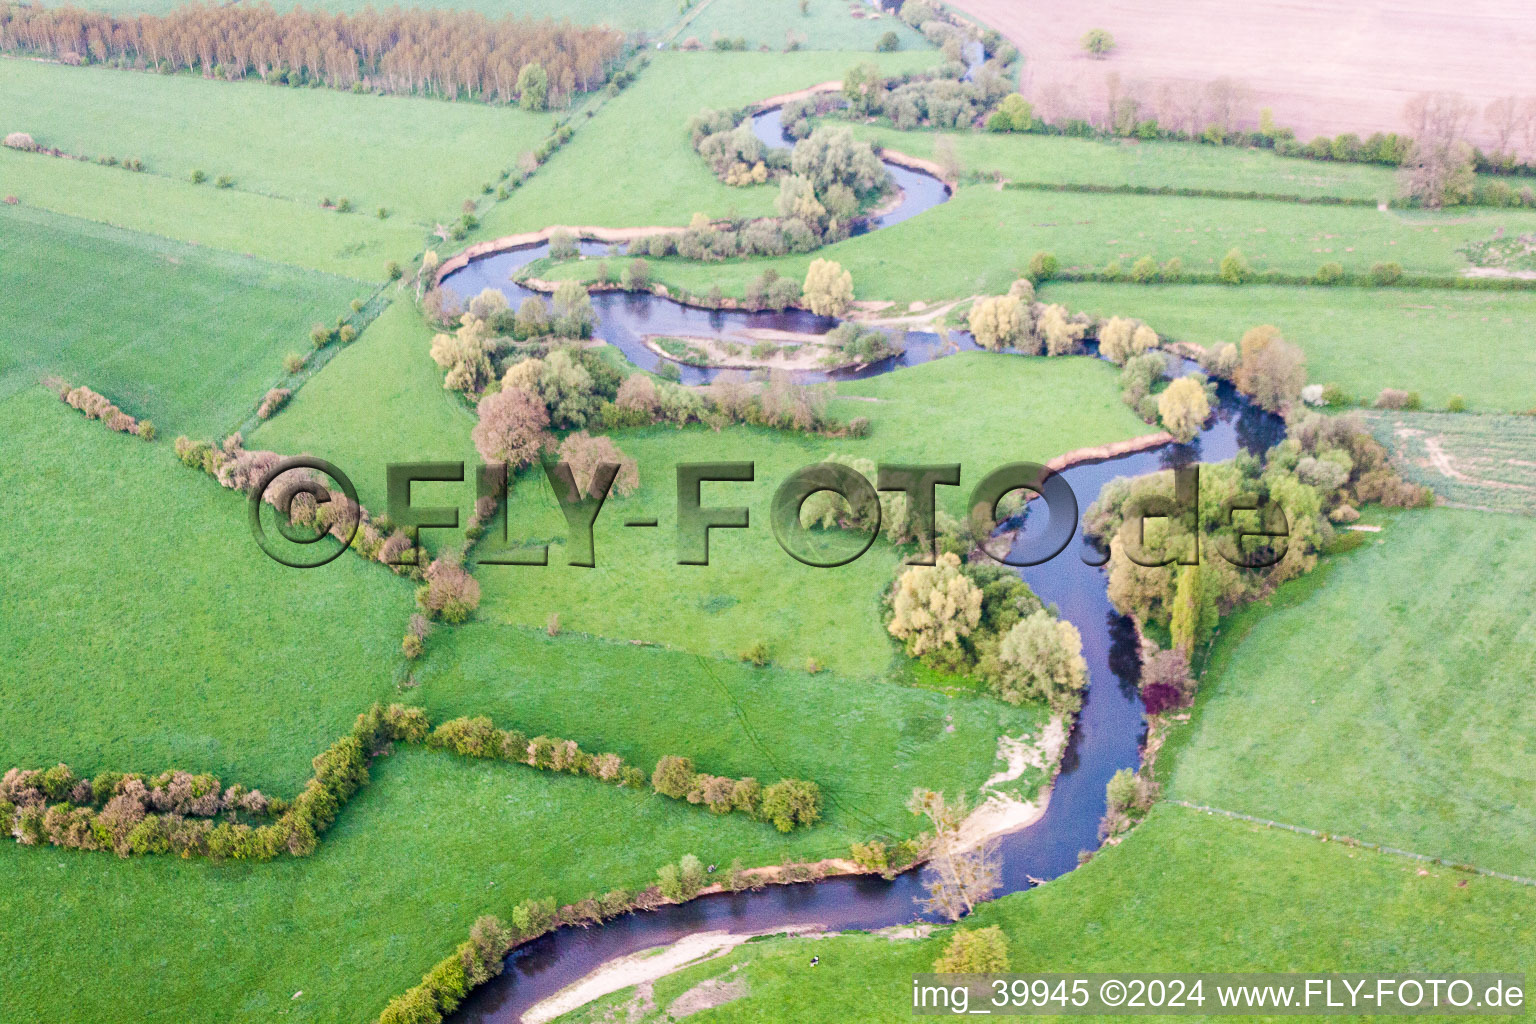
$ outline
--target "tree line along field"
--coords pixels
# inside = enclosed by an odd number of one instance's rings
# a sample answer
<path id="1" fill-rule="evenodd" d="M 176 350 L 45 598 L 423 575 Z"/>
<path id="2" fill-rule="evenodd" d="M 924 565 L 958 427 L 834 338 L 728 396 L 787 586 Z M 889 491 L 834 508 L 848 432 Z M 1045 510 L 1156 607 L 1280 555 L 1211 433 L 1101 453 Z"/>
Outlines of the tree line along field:
<path id="1" fill-rule="evenodd" d="M 5 764 L 69 763 L 80 771 L 181 766 L 291 795 L 309 771 L 308 762 L 372 700 L 401 699 L 428 706 L 435 715 L 484 714 L 532 733 L 563 731 L 588 747 L 606 744 L 648 766 L 665 753 L 689 753 L 703 766 L 773 779 L 801 770 L 819 779 L 827 796 L 824 824 L 786 837 L 760 822 L 514 765 L 464 761 L 447 754 L 403 751 L 375 764 L 373 785 L 355 797 L 312 857 L 261 864 L 187 862 L 5 846 L 0 935 L 22 950 L 12 1000 L 47 1016 L 109 1020 L 125 996 L 149 1014 L 175 1012 L 201 1019 L 266 1019 L 280 1006 L 304 1019 L 335 1020 L 364 1007 L 370 1016 L 460 938 L 475 917 L 545 894 L 564 903 L 617 886 L 644 887 L 659 865 L 692 851 L 710 861 L 764 864 L 842 855 L 851 840 L 917 830 L 900 804 L 913 784 L 972 790 L 994 771 L 997 736 L 1039 733 L 1044 710 L 776 668 L 762 669 L 569 635 L 553 638 L 484 621 L 444 636 L 410 689 L 397 690 L 398 636 L 411 606 L 409 585 L 350 555 L 314 572 L 296 573 L 268 560 L 248 537 L 242 499 L 172 460 L 167 445 L 111 434 L 34 386 L 0 403 L 0 422 L 37 470 L 7 490 L 6 515 L 41 526 L 7 565 L 20 629 L 6 632 L 4 704 L 27 728 L 4 730 Z M 54 986 L 44 965 L 94 947 L 102 966 L 85 991 Z M 156 946 L 178 969 L 145 972 L 137 958 L 106 955 L 125 935 Z M 102 568 L 133 562 L 154 567 L 132 590 L 103 584 Z M 44 885 L 65 895 L 37 915 L 18 911 Z M 91 513 L 103 507 L 120 510 L 107 536 Z M 46 556 L 52 573 L 38 581 L 28 571 Z M 1028 797 L 1044 779 L 1038 774 L 1020 782 Z"/>
<path id="2" fill-rule="evenodd" d="M 919 33 L 890 12 L 883 12 L 865 0 L 812 0 L 803 11 L 795 0 L 709 0 L 678 34 L 683 38 L 692 37 L 709 47 L 717 39 L 742 40 L 750 50 L 765 47 L 775 50 L 785 49 L 790 33 L 807 48 L 832 50 L 871 51 L 886 32 L 895 33 L 900 50 L 932 50 L 932 45 Z"/>
<path id="3" fill-rule="evenodd" d="M 1119 138 L 1085 138 L 1044 134 L 933 130 L 903 131 L 875 124 L 854 124 L 855 137 L 923 159 L 934 159 L 947 146 L 965 174 L 998 175 L 1009 182 L 1144 188 L 1202 189 L 1297 197 L 1316 201 L 1325 198 L 1385 202 L 1400 199 L 1401 184 L 1398 169 L 1381 165 L 1280 156 L 1272 149 L 1209 145 L 1175 141 Z M 1501 181 L 1515 188 L 1532 182 L 1526 177 L 1478 175 L 1480 182 Z"/>
<path id="4" fill-rule="evenodd" d="M 0 92 L 12 100 L 5 131 L 28 131 L 40 144 L 94 159 L 101 155 L 141 157 L 150 173 L 187 181 L 195 169 L 207 174 L 207 191 L 219 175 L 231 175 L 235 188 L 319 207 L 322 199 L 349 199 L 356 212 L 340 216 L 347 220 L 375 219 L 379 206 L 420 229 L 455 217 L 462 200 L 479 197 L 482 184 L 499 182 L 500 169 L 515 167 L 519 156 L 535 149 L 552 130 L 554 115 L 471 102 L 447 103 L 415 97 L 359 95 L 328 89 L 301 89 L 209 80 L 189 75 L 160 75 L 98 67 L 76 68 L 25 60 L 0 60 Z"/>
<path id="5" fill-rule="evenodd" d="M 1335 384 L 1355 399 L 1370 402 L 1385 387 L 1418 391 L 1427 408 L 1444 408 L 1454 395 L 1462 396 L 1470 409 L 1523 411 L 1536 405 L 1536 348 L 1527 341 L 1527 328 L 1536 312 L 1536 296 L 1530 293 L 1404 289 L 1194 285 L 1157 285 L 1049 282 L 1041 291 L 1045 299 L 1099 316 L 1135 314 L 1169 338 L 1209 346 L 1237 340 L 1248 327 L 1272 323 L 1307 353 L 1309 381 Z"/>
<path id="6" fill-rule="evenodd" d="M 847 1021 L 896 1022 L 912 1018 L 911 976 L 930 971 L 956 929 L 999 927 L 1007 937 L 1012 972 L 1123 972 L 1132 960 L 1141 972 L 1256 971 L 1375 971 L 1385 964 L 1433 964 L 1445 971 L 1530 971 L 1536 946 L 1536 889 L 1434 866 L 1423 872 L 1417 862 L 1162 804 L 1120 844 L 1103 848 L 1090 862 L 1043 886 L 984 904 L 962 923 L 920 938 L 848 932 L 831 938 L 776 937 L 747 943 L 722 957 L 695 964 L 655 982 L 648 1003 L 629 988 L 558 1018 L 559 1024 L 595 1024 L 616 1019 L 643 1024 L 666 1021 L 668 1009 L 682 994 L 710 979 L 741 984 L 739 996 L 700 1015 L 711 1024 L 786 1019 L 816 1024 Z M 812 955 L 821 958 L 814 972 L 805 967 Z"/>
<path id="7" fill-rule="evenodd" d="M 1536 756 L 1522 740 L 1536 725 L 1527 695 L 1536 647 L 1536 613 L 1519 595 L 1536 568 L 1536 520 L 1443 509 L 1400 514 L 1333 566 L 1279 591 L 1271 607 L 1255 606 L 1226 621 L 1193 722 L 1163 749 L 1171 760 L 1173 797 L 1516 874 L 1536 877 L 1536 803 L 1528 781 L 1536 771 Z"/>
<path id="8" fill-rule="evenodd" d="M 567 20 L 579 25 L 608 25 L 625 32 L 660 32 L 678 18 L 678 4 L 673 0 L 628 0 L 620 5 L 604 0 L 514 0 L 492 3 L 487 0 L 433 0 L 410 5 L 429 9 L 477 11 L 491 18 L 505 16 Z M 102 10 L 126 15 L 139 14 L 165 14 L 182 5 L 182 0 L 87 0 L 74 6 L 87 10 Z M 341 13 L 357 12 L 369 5 L 357 0 L 330 0 L 316 4 L 300 4 L 287 0 L 273 5 L 279 12 L 299 6 Z"/>
<path id="9" fill-rule="evenodd" d="M 1196 189 L 1384 201 L 1398 195 L 1395 170 L 1371 164 L 1328 162 L 1279 156 L 1272 150 L 1113 138 L 1095 139 L 1050 135 L 928 130 L 906 131 L 874 125 L 854 125 L 856 137 L 923 159 L 933 159 L 946 144 L 965 173 L 1000 174 L 1009 181 L 1080 185 Z"/>
<path id="10" fill-rule="evenodd" d="M 347 313 L 350 299 L 367 296 L 372 288 L 344 279 L 21 207 L 0 207 L 0 261 L 5 282 L 0 291 L 0 314 L 7 326 L 7 343 L 0 355 L 0 375 L 26 371 L 31 382 L 53 373 L 105 393 L 131 415 L 153 420 L 162 434 L 220 435 L 234 428 L 281 374 L 284 354 L 308 349 L 310 324 Z"/>

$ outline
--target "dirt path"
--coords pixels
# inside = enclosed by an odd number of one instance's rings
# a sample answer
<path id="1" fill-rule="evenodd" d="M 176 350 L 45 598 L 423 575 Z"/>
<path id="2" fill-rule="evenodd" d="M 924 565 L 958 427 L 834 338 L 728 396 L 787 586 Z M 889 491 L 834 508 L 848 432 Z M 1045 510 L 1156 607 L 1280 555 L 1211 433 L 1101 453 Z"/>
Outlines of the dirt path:
<path id="1" fill-rule="evenodd" d="M 1061 109 L 1041 112 L 1050 118 L 1080 116 L 1101 120 L 1107 104 L 1106 75 L 1117 73 L 1125 89 L 1165 123 L 1178 123 L 1190 105 L 1177 95 L 1189 82 L 1202 86 L 1225 75 L 1249 87 L 1253 97 L 1240 108 L 1240 124 L 1253 125 L 1261 108 L 1270 107 L 1278 124 L 1293 128 L 1301 139 L 1344 132 L 1403 131 L 1402 107 L 1415 93 L 1445 91 L 1464 94 L 1479 110 L 1471 128 L 1472 141 L 1487 148 L 1494 144 L 1493 130 L 1480 114 L 1497 96 L 1536 96 L 1536 24 L 1528 4 L 1517 0 L 1364 0 L 1348 4 L 1327 0 L 1234 4 L 1220 0 L 1186 0 L 1171 6 L 1123 0 L 1084 0 L 1068 5 L 1037 0 L 954 0 L 954 6 L 1003 32 L 1025 55 L 1023 92 L 1032 99 Z M 1089 59 L 1080 49 L 1080 36 L 1095 26 L 1112 32 L 1118 47 L 1106 60 Z M 1166 85 L 1174 91 L 1166 102 L 1160 95 Z"/>

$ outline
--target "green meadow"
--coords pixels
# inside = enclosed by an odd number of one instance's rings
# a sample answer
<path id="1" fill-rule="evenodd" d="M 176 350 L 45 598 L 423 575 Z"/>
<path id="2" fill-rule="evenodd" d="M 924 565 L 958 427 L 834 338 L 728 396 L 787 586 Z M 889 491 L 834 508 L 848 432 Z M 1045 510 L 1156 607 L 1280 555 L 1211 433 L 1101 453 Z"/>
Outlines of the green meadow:
<path id="1" fill-rule="evenodd" d="M 578 121 L 576 135 L 508 200 L 487 212 L 479 237 L 487 238 L 542 228 L 551 224 L 618 227 L 685 225 L 696 211 L 715 216 L 763 216 L 772 213 L 778 189 L 771 185 L 735 188 L 719 182 L 692 148 L 686 128 L 688 120 L 703 107 L 734 108 L 841 77 L 851 65 L 868 58 L 891 73 L 928 67 L 936 61 L 934 51 L 885 54 L 805 51 L 791 53 L 719 52 L 667 52 L 653 53 L 651 63 L 634 84 L 604 105 L 591 121 Z"/>
<path id="2" fill-rule="evenodd" d="M 412 500 L 420 505 L 456 505 L 465 523 L 474 508 L 474 468 L 480 462 L 470 438 L 476 415 L 457 393 L 443 388 L 442 372 L 428 355 L 433 335 L 408 297 L 397 299 L 352 343 L 298 390 L 284 410 L 251 433 L 249 445 L 289 454 L 308 452 L 333 462 L 354 481 L 361 503 L 376 515 L 386 509 L 386 469 L 391 462 L 461 461 L 467 464 L 465 484 L 425 483 L 413 485 Z M 425 532 L 428 542 L 443 535 Z"/>
<path id="3" fill-rule="evenodd" d="M 1536 874 L 1536 800 L 1528 783 L 1536 769 L 1536 752 L 1525 739 L 1536 729 L 1536 714 L 1527 698 L 1536 647 L 1536 614 L 1521 596 L 1536 569 L 1536 524 L 1527 518 L 1445 509 L 1400 514 L 1358 549 L 1224 623 L 1197 713 L 1187 731 L 1171 740 L 1173 797 L 1531 877 Z"/>
<path id="4" fill-rule="evenodd" d="M 959 927 L 1001 927 L 1009 940 L 1010 970 L 1023 973 L 1068 972 L 1531 971 L 1536 965 L 1536 892 L 1525 886 L 1436 867 L 1422 872 L 1420 863 L 1203 814 L 1175 806 L 1161 806 L 1120 845 L 1103 849 L 1091 862 L 1042 887 L 985 904 Z M 711 1024 L 776 1020 L 898 1022 L 912 1019 L 912 975 L 931 971 L 954 930 L 947 926 L 920 940 L 854 933 L 831 938 L 773 938 L 750 942 L 725 956 L 688 967 L 655 983 L 648 1009 L 630 988 L 558 1019 L 563 1024 L 626 1020 L 641 1024 L 671 1020 L 666 1011 L 681 994 L 708 979 L 745 983 L 745 995 L 697 1016 Z M 814 972 L 806 966 L 813 954 L 821 959 Z"/>
<path id="5" fill-rule="evenodd" d="M 717 38 L 744 39 L 751 49 L 762 47 L 783 51 L 792 33 L 804 48 L 823 50 L 870 51 L 886 32 L 896 32 L 901 50 L 932 50 L 926 38 L 893 15 L 879 12 L 868 3 L 847 3 L 836 0 L 813 0 L 802 11 L 798 0 L 710 0 L 679 35 L 696 38 L 705 46 L 711 46 Z"/>
<path id="6" fill-rule="evenodd" d="M 261 552 L 250 534 L 243 497 L 176 461 L 166 440 L 150 444 L 87 419 L 35 385 L 0 401 L 0 431 L 19 460 L 8 460 L 0 501 L 14 541 L 2 566 L 6 627 L 0 634 L 1 765 L 36 767 L 64 761 L 82 775 L 108 770 L 201 770 L 289 796 L 312 774 L 310 759 L 349 727 L 360 709 L 391 694 L 401 634 L 412 607 L 411 588 L 381 567 L 347 556 L 318 571 L 301 571 L 280 565 Z"/>
<path id="7" fill-rule="evenodd" d="M 1274 286 L 1160 285 L 1049 283 L 1041 290 L 1042 298 L 1099 316 L 1133 315 L 1146 321 L 1166 337 L 1207 346 L 1237 341 L 1250 326 L 1271 323 L 1306 351 L 1310 381 L 1336 384 L 1355 399 L 1370 402 L 1385 387 L 1418 391 L 1427 408 L 1444 408 L 1452 395 L 1461 395 L 1471 409 L 1522 411 L 1536 406 L 1536 347 L 1527 340 L 1536 305 L 1533 293 L 1423 289 L 1295 288 Z"/>
<path id="8" fill-rule="evenodd" d="M 375 218 L 380 206 L 420 229 L 455 218 L 464 199 L 480 197 L 482 184 L 498 182 L 500 170 L 513 168 L 521 154 L 535 149 L 552 130 L 554 116 L 471 102 L 453 103 L 415 97 L 356 95 L 335 90 L 266 86 L 254 80 L 236 83 L 95 67 L 77 68 L 19 60 L 0 60 L 0 91 L 23 116 L 11 115 L 6 128 L 30 132 L 39 144 L 86 156 L 140 157 L 150 173 L 189 182 L 193 170 L 203 170 L 208 180 L 197 188 L 213 191 L 216 177 L 231 175 L 235 188 L 320 207 L 322 199 L 350 199 L 356 212 L 340 216 L 349 222 Z M 404 259 L 419 248 L 419 244 L 394 256 Z"/>
<path id="9" fill-rule="evenodd" d="M 366 281 L 381 281 L 390 259 L 405 263 L 423 248 L 426 231 L 400 217 L 383 220 L 361 214 L 342 215 L 315 205 L 233 189 L 221 190 L 183 180 L 0 148 L 0 191 L 17 198 L 20 204 L 167 238 Z"/>
<path id="10" fill-rule="evenodd" d="M 1048 135 L 925 130 L 905 131 L 878 125 L 856 125 L 856 136 L 912 156 L 933 160 L 940 142 L 946 143 L 965 173 L 1000 174 L 1010 181 L 1109 186 L 1167 187 L 1255 192 L 1294 196 L 1387 200 L 1397 195 L 1396 170 L 1384 166 L 1280 157 L 1270 150 L 1126 139 L 1092 139 Z"/>
<path id="11" fill-rule="evenodd" d="M 480 620 L 541 627 L 555 613 L 567 629 L 610 637 L 645 640 L 707 655 L 733 657 L 760 640 L 768 646 L 775 664 L 800 666 L 810 657 L 839 673 L 881 676 L 903 660 L 880 623 L 879 596 L 895 575 L 899 555 L 882 540 L 851 564 L 826 570 L 803 565 L 781 549 L 768 524 L 773 493 L 791 472 L 835 454 L 878 461 L 961 462 L 962 486 L 939 490 L 943 508 L 959 514 L 972 487 L 991 469 L 1021 459 L 1045 460 L 1063 452 L 1137 436 L 1148 431 L 1117 398 L 1111 365 L 1083 358 L 1049 359 L 967 352 L 873 379 L 839 385 L 830 410 L 839 418 L 868 417 L 871 429 L 864 439 L 831 439 L 759 428 L 656 427 L 613 434 L 622 451 L 639 463 L 640 489 L 628 498 L 611 498 L 595 524 L 596 568 L 577 568 L 566 565 L 565 527 L 545 480 L 526 473 L 519 477 L 507 502 L 510 544 L 550 544 L 548 568 L 485 564 L 478 573 L 484 589 Z M 708 566 L 677 565 L 675 468 L 680 462 L 753 461 L 754 482 L 704 484 L 704 505 L 746 506 L 752 523 L 748 529 L 712 531 Z M 626 529 L 625 520 L 657 518 L 657 530 Z M 487 540 L 476 549 L 476 558 L 489 558 Z M 964 396 L 965 412 L 955 412 L 957 396 Z"/>
<path id="12" fill-rule="evenodd" d="M 234 427 L 282 375 L 283 355 L 310 350 L 309 327 L 347 313 L 349 299 L 369 297 L 370 285 L 23 207 L 0 207 L 0 320 L 6 324 L 6 345 L 0 349 L 0 374 L 38 378 L 53 373 L 101 392 L 133 416 L 152 419 L 162 434 L 221 435 Z"/>

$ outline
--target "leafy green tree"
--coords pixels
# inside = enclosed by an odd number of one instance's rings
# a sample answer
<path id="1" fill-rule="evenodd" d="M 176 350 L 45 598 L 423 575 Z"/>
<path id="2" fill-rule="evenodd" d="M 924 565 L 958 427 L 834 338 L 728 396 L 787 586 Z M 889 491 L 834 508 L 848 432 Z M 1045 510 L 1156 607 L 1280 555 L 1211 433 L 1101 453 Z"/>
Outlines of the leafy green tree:
<path id="1" fill-rule="evenodd" d="M 1047 611 L 1042 609 L 1021 620 L 1005 636 L 999 649 L 999 671 L 991 681 L 993 691 L 1002 699 L 1015 704 L 1034 699 L 1045 699 L 1057 713 L 1073 712 L 1081 706 L 1081 691 L 1087 686 L 1087 666 L 1081 652 L 1081 635 L 1072 623 L 1054 617 Z"/>
<path id="2" fill-rule="evenodd" d="M 979 300 L 973 305 L 968 314 L 968 325 L 978 344 L 985 348 L 994 350 L 1017 345 L 1023 339 L 1028 327 L 1026 307 L 1020 299 L 1011 295 L 987 297 Z"/>
<path id="3" fill-rule="evenodd" d="M 868 116 L 880 107 L 885 92 L 883 78 L 877 65 L 869 62 L 865 62 L 854 66 L 845 73 L 842 86 L 844 97 L 848 100 L 851 111 L 860 116 Z M 895 33 L 887 33 L 893 37 Z"/>
<path id="4" fill-rule="evenodd" d="M 1116 42 L 1111 33 L 1101 28 L 1094 28 L 1085 33 L 1081 38 L 1080 42 L 1082 49 L 1093 57 L 1101 59 L 1108 56 L 1115 48 Z"/>
<path id="5" fill-rule="evenodd" d="M 1038 284 L 1049 279 L 1055 275 L 1059 265 L 1057 258 L 1052 252 L 1041 251 L 1034 254 L 1030 261 L 1028 268 L 1028 276 L 1034 284 Z"/>
<path id="6" fill-rule="evenodd" d="M 545 69 L 537 62 L 531 62 L 522 67 L 517 78 L 518 103 L 521 108 L 528 111 L 539 111 L 547 108 L 549 81 Z"/>
<path id="7" fill-rule="evenodd" d="M 1218 276 L 1222 282 L 1232 285 L 1240 285 L 1251 278 L 1253 273 L 1251 267 L 1241 252 L 1235 247 L 1227 252 L 1219 264 Z"/>
<path id="8" fill-rule="evenodd" d="M 763 792 L 760 814 L 764 819 L 773 823 L 780 832 L 788 832 L 797 827 L 810 826 L 821 819 L 822 796 L 816 783 L 808 780 L 785 779 L 766 787 Z"/>
<path id="9" fill-rule="evenodd" d="M 958 554 L 940 554 L 934 566 L 911 566 L 903 572 L 890 599 L 893 614 L 887 628 L 891 635 L 904 642 L 908 656 L 919 657 L 946 647 L 955 647 L 980 623 L 983 593 L 962 570 Z"/>
<path id="10" fill-rule="evenodd" d="M 834 261 L 819 257 L 810 264 L 803 287 L 803 297 L 813 313 L 825 316 L 838 316 L 845 312 L 853 301 L 853 286 L 851 274 Z"/>

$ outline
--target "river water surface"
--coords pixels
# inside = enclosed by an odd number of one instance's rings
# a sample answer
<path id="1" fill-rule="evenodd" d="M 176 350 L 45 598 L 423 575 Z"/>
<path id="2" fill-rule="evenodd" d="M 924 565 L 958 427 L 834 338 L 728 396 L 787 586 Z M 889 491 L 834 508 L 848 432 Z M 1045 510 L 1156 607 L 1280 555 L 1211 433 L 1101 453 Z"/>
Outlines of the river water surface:
<path id="1" fill-rule="evenodd" d="M 1138 768 L 1146 723 L 1136 684 L 1140 660 L 1132 624 L 1109 605 L 1101 552 L 1080 536 L 1053 560 L 1021 571 L 1026 583 L 1080 630 L 1090 681 L 1044 815 L 1036 823 L 997 840 L 1003 883 L 998 895 L 1020 891 L 1074 869 L 1080 852 L 1097 849 L 1107 781 L 1119 768 Z M 532 1005 L 568 986 L 609 960 L 704 931 L 754 932 L 814 924 L 833 930 L 879 928 L 917 921 L 916 899 L 924 894 L 924 871 L 911 871 L 891 881 L 861 876 L 705 897 L 652 912 L 628 914 L 592 929 L 563 928 L 513 951 L 503 974 L 471 995 L 452 1020 L 466 1024 L 512 1024 Z M 647 294 L 602 292 L 592 295 L 602 336 L 643 369 L 654 369 L 661 359 L 643 343 L 644 334 L 725 335 L 755 326 L 820 334 L 838 322 L 802 311 L 760 312 L 701 310 Z M 1223 384 L 1212 420 L 1192 443 L 1165 446 L 1063 470 L 1083 512 L 1107 481 L 1200 461 L 1223 461 L 1243 449 L 1259 454 L 1283 438 L 1283 424 Z M 442 286 L 466 300 L 488 286 L 505 292 L 514 308 L 531 293 L 508 280 L 516 270 L 547 253 L 546 244 L 487 255 L 445 278 Z M 961 332 L 946 347 L 934 333 L 906 332 L 904 354 L 855 372 L 804 371 L 800 379 L 835 380 L 883 373 L 977 346 Z M 873 230 L 901 221 L 949 198 L 948 188 L 928 175 L 887 164 L 904 191 L 903 203 L 869 226 Z M 756 116 L 753 130 L 782 146 L 777 109 Z M 719 371 L 682 366 L 684 383 L 704 383 Z M 607 246 L 583 243 L 583 252 L 600 256 Z"/>

